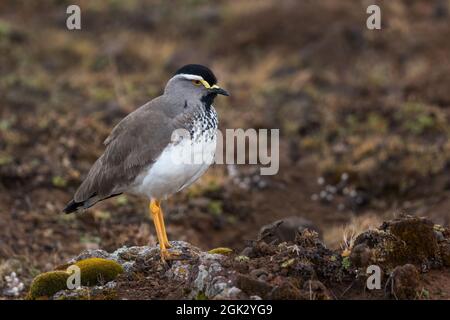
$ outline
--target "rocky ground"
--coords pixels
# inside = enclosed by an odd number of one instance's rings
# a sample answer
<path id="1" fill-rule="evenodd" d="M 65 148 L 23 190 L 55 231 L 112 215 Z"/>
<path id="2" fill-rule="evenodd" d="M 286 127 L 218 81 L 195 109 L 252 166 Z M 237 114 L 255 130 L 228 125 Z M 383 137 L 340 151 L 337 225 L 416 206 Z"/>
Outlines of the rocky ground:
<path id="1" fill-rule="evenodd" d="M 422 218 L 406 216 L 383 223 L 378 229 L 367 230 L 349 241 L 348 247 L 341 251 L 327 249 L 315 231 L 308 229 L 297 230 L 292 239 L 280 239 L 277 234 L 280 223 L 265 229 L 257 240 L 250 241 L 242 252 L 238 253 L 226 248 L 217 248 L 206 252 L 186 242 L 173 241 L 171 250 L 179 255 L 177 260 L 161 262 L 158 246 L 122 247 L 111 253 L 99 249 L 86 251 L 51 272 L 40 275 L 33 281 L 28 298 L 37 299 L 312 299 L 316 300 L 343 299 L 449 299 L 450 286 L 450 230 Z M 81 266 L 81 283 L 85 285 L 73 290 L 65 289 L 67 275 L 61 281 L 61 287 L 55 286 L 55 276 L 73 264 Z M 365 283 L 372 272 L 367 273 L 368 266 L 378 266 L 380 270 L 380 287 L 370 290 Z M 104 267 L 99 264 L 89 270 L 79 264 L 100 260 L 116 262 Z M 121 271 L 110 273 L 109 268 Z"/>

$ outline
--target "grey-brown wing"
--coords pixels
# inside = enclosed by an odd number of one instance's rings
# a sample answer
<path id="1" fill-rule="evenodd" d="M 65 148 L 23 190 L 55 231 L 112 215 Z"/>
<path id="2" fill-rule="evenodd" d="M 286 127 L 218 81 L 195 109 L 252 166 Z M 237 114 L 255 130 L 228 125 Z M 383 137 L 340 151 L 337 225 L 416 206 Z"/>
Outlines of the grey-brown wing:
<path id="1" fill-rule="evenodd" d="M 75 194 L 74 201 L 77 203 L 89 201 L 83 207 L 91 206 L 96 202 L 114 195 L 120 193 L 124 192 L 139 174 L 143 170 L 156 160 L 164 148 L 170 142 L 172 131 L 172 121 L 164 112 L 163 107 L 149 103 L 130 114 L 119 123 L 113 130 L 110 135 L 105 141 L 106 149 L 102 156 L 97 160 L 90 170 L 87 176 Z"/>

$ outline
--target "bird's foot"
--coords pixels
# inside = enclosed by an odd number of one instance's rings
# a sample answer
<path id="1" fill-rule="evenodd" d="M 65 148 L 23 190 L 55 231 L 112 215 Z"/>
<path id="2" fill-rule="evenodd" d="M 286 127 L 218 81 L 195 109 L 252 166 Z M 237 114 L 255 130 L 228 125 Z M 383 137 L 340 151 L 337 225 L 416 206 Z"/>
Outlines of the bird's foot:
<path id="1" fill-rule="evenodd" d="M 185 255 L 183 255 L 181 251 L 174 251 L 162 250 L 160 254 L 161 256 L 161 260 L 165 262 L 167 261 L 176 260 L 183 260 L 186 258 Z"/>

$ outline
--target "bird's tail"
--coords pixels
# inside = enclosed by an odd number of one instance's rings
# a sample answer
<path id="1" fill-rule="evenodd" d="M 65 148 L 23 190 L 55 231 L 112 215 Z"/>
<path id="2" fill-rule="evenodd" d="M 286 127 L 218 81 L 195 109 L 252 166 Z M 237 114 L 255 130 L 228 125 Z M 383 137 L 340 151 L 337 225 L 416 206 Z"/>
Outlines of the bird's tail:
<path id="1" fill-rule="evenodd" d="M 66 214 L 67 214 L 78 211 L 79 210 L 86 209 L 92 206 L 103 199 L 99 198 L 95 192 L 92 196 L 85 200 L 80 201 L 78 202 L 73 199 L 69 202 L 63 210 Z"/>
<path id="2" fill-rule="evenodd" d="M 75 200 L 71 200 L 66 206 L 63 210 L 63 212 L 67 214 L 78 211 L 79 209 L 83 209 L 87 207 L 85 205 L 86 201 L 78 202 L 73 201 Z"/>
<path id="3" fill-rule="evenodd" d="M 78 202 L 72 199 L 66 206 L 63 210 L 63 212 L 67 214 L 78 211 L 79 210 L 86 209 L 92 206 L 98 202 L 102 201 L 119 195 L 123 193 L 117 193 L 110 195 L 101 198 L 96 195 L 98 194 L 93 194 L 91 197 L 86 200 Z"/>

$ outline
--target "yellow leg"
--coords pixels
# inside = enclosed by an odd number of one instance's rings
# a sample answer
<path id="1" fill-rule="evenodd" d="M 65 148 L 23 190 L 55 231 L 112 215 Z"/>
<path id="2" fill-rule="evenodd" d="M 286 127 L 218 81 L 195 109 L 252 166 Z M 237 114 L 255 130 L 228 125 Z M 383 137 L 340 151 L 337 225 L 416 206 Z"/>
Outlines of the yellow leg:
<path id="1" fill-rule="evenodd" d="M 150 213 L 154 222 L 155 227 L 160 248 L 161 258 L 162 260 L 171 259 L 173 255 L 177 256 L 179 254 L 173 253 L 175 254 L 170 254 L 166 248 L 170 248 L 170 244 L 169 244 L 165 230 L 162 211 L 160 207 L 160 201 L 156 200 L 151 200 L 149 207 Z"/>
<path id="2" fill-rule="evenodd" d="M 164 259 L 165 252 L 167 252 L 167 250 L 165 246 L 164 241 L 162 241 L 162 231 L 160 222 L 159 217 L 159 206 L 152 200 L 150 203 L 149 208 L 150 214 L 154 222 L 154 224 L 156 232 L 161 253 L 161 258 Z"/>
<path id="3" fill-rule="evenodd" d="M 159 201 L 156 201 L 158 205 L 159 209 L 158 219 L 162 230 L 162 240 L 167 248 L 171 248 L 166 232 L 166 228 L 165 227 L 163 211 L 162 209 Z"/>

